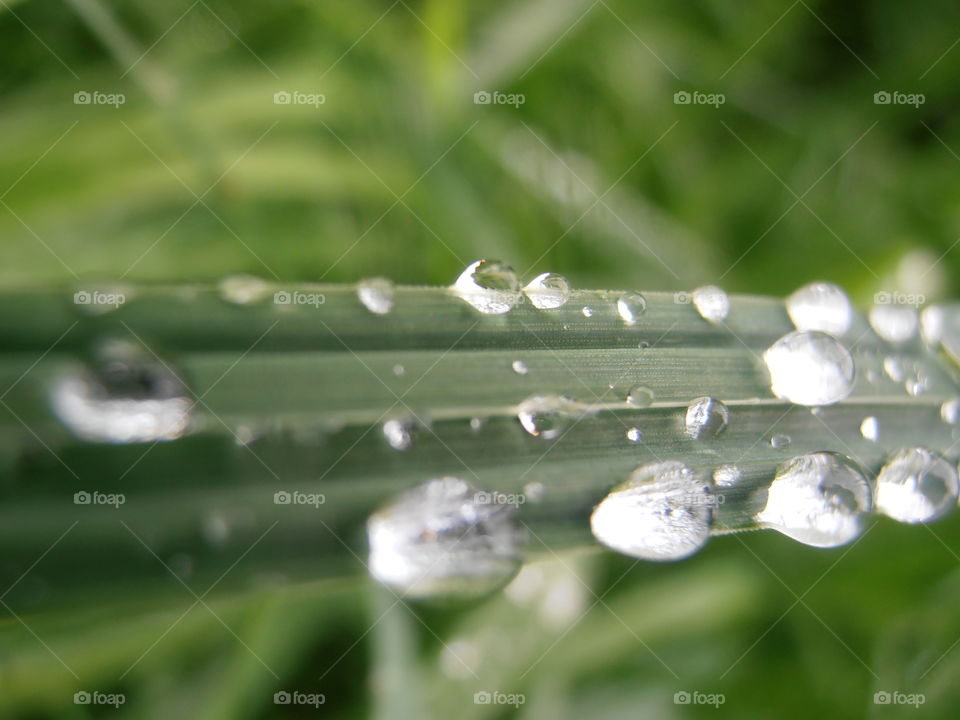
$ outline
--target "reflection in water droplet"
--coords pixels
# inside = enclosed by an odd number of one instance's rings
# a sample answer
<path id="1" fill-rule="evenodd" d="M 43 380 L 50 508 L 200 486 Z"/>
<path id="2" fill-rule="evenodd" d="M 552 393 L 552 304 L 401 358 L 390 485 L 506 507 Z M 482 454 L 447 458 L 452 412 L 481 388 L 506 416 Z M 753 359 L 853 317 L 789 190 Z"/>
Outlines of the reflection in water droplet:
<path id="1" fill-rule="evenodd" d="M 645 312 L 647 303 L 644 297 L 637 293 L 629 293 L 620 297 L 617 301 L 617 311 L 623 321 L 629 325 L 634 325 Z"/>
<path id="2" fill-rule="evenodd" d="M 899 521 L 909 523 L 929 522 L 945 515 L 956 506 L 958 495 L 958 477 L 956 469 L 944 459 L 922 448 L 903 449 L 890 458 L 877 477 L 876 488 L 876 504 L 877 510 Z"/>
<path id="3" fill-rule="evenodd" d="M 651 405 L 654 399 L 654 394 L 652 390 L 644 386 L 638 385 L 634 385 L 628 392 L 626 399 L 629 404 L 638 407 L 647 407 Z"/>
<path id="4" fill-rule="evenodd" d="M 516 360 L 512 362 L 512 368 L 515 373 L 522 375 L 526 375 L 528 372 L 528 368 L 526 364 L 521 360 Z"/>
<path id="5" fill-rule="evenodd" d="M 384 278 L 373 278 L 360 281 L 357 286 L 357 295 L 362 304 L 372 313 L 382 315 L 388 314 L 394 306 L 395 298 L 395 290 L 393 282 Z"/>
<path id="6" fill-rule="evenodd" d="M 874 442 L 879 441 L 879 423 L 877 418 L 873 416 L 869 416 L 863 420 L 860 427 L 860 431 L 863 437 Z"/>
<path id="7" fill-rule="evenodd" d="M 518 303 L 520 295 L 518 279 L 512 268 L 498 261 L 490 260 L 479 260 L 468 266 L 453 285 L 453 291 L 462 299 L 484 314 L 502 314 L 508 312 Z"/>
<path id="8" fill-rule="evenodd" d="M 702 397 L 693 400 L 688 406 L 685 418 L 686 434 L 695 439 L 704 439 L 716 437 L 727 427 L 729 420 L 729 411 L 725 404 L 715 398 L 707 397 Z"/>
<path id="9" fill-rule="evenodd" d="M 567 302 L 570 292 L 569 284 L 564 276 L 554 273 L 546 272 L 536 277 L 524 288 L 524 292 L 532 305 L 538 309 L 555 309 L 561 307 Z"/>
<path id="10" fill-rule="evenodd" d="M 410 419 L 391 419 L 384 422 L 382 429 L 383 434 L 388 443 L 393 449 L 403 451 L 409 449 L 413 442 L 415 426 L 415 422 Z"/>
<path id="11" fill-rule="evenodd" d="M 786 307 L 789 315 L 798 331 L 820 331 L 839 337 L 848 331 L 853 317 L 853 309 L 849 299 L 842 289 L 833 284 L 824 282 L 814 282 L 798 289 L 786 299 Z"/>
<path id="12" fill-rule="evenodd" d="M 948 424 L 955 425 L 960 421 L 960 398 L 954 398 L 944 402 L 941 407 L 940 413 L 942 421 Z"/>
<path id="13" fill-rule="evenodd" d="M 185 385 L 169 366 L 135 347 L 122 343 L 113 343 L 105 346 L 93 370 L 79 370 L 60 379 L 53 388 L 51 402 L 56 415 L 77 437 L 94 442 L 131 443 L 172 440 L 181 436 L 188 426 L 193 405 Z"/>
<path id="14" fill-rule="evenodd" d="M 631 427 L 626 431 L 626 435 L 627 439 L 634 443 L 640 442 L 642 439 L 642 433 L 640 429 L 636 427 Z"/>
<path id="15" fill-rule="evenodd" d="M 904 342 L 911 339 L 916 335 L 919 323 L 917 310 L 910 306 L 890 304 L 886 305 L 874 305 L 869 312 L 869 321 L 872 328 L 880 337 L 889 342 L 896 343 Z"/>
<path id="16" fill-rule="evenodd" d="M 872 505 L 870 485 L 862 472 L 852 460 L 831 452 L 816 452 L 795 458 L 780 466 L 768 491 L 766 506 L 756 517 L 757 522 L 764 526 L 778 531 L 802 543 L 817 547 L 834 547 L 848 543 L 862 533 L 864 516 L 871 511 Z"/>
<path id="17" fill-rule="evenodd" d="M 271 294 L 270 285 L 260 278 L 248 275 L 235 275 L 223 279 L 218 286 L 221 297 L 228 302 L 244 305 L 264 300 Z"/>
<path id="18" fill-rule="evenodd" d="M 546 396 L 534 395 L 522 402 L 518 407 L 517 417 L 525 430 L 531 435 L 549 440 L 559 437 L 571 424 L 577 411 L 577 404 L 566 398 L 559 396 Z"/>
<path id="19" fill-rule="evenodd" d="M 695 289 L 692 293 L 692 302 L 699 314 L 707 321 L 713 323 L 720 323 L 725 320 L 729 313 L 730 307 L 730 301 L 726 292 L 719 287 L 710 285 Z"/>
<path id="20" fill-rule="evenodd" d="M 520 566 L 519 544 L 522 538 L 512 518 L 517 509 L 515 504 L 486 502 L 490 494 L 480 492 L 468 482 L 459 478 L 445 477 L 432 480 L 403 493 L 368 519 L 367 528 L 370 552 L 368 568 L 375 579 L 410 597 L 469 597 L 484 594 L 505 583 Z"/>
<path id="21" fill-rule="evenodd" d="M 787 334 L 775 342 L 764 354 L 764 359 L 771 378 L 771 390 L 776 396 L 801 405 L 830 405 L 846 397 L 852 391 L 855 372 L 854 360 L 850 353 L 838 340 L 822 332 L 797 331 Z"/>
<path id="22" fill-rule="evenodd" d="M 775 449 L 783 449 L 789 446 L 791 442 L 790 436 L 783 434 L 776 434 L 770 438 L 770 445 Z"/>
<path id="23" fill-rule="evenodd" d="M 717 504 L 710 484 L 698 479 L 691 469 L 679 462 L 671 462 L 647 464 L 633 472 L 628 482 L 610 492 L 595 508 L 591 517 L 591 528 L 594 536 L 601 544 L 625 554 L 648 560 L 676 560 L 689 556 L 703 546 L 709 538 L 713 507 Z"/>

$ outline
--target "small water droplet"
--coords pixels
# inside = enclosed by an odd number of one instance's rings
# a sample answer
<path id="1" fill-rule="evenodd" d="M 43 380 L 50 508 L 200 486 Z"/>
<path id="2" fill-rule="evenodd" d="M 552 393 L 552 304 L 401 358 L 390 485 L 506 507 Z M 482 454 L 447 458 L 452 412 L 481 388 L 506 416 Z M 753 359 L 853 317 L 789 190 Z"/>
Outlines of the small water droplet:
<path id="1" fill-rule="evenodd" d="M 757 522 L 802 543 L 816 547 L 834 547 L 848 543 L 862 533 L 864 516 L 872 507 L 870 486 L 862 471 L 851 459 L 832 452 L 816 452 L 795 458 L 780 466 L 768 491 L 766 506 L 756 517 Z"/>
<path id="2" fill-rule="evenodd" d="M 627 393 L 626 401 L 630 404 L 637 407 L 647 407 L 651 405 L 655 397 L 652 390 L 642 385 L 634 385 Z"/>
<path id="3" fill-rule="evenodd" d="M 64 424 L 78 437 L 92 442 L 131 443 L 172 440 L 181 436 L 187 428 L 193 406 L 186 387 L 170 366 L 126 343 L 108 343 L 103 349 L 93 368 L 76 371 L 60 379 L 54 386 L 51 401 L 54 411 Z"/>
<path id="4" fill-rule="evenodd" d="M 645 298 L 640 293 L 629 293 L 620 297 L 617 301 L 617 311 L 623 321 L 628 325 L 635 325 L 646 310 L 647 303 Z"/>
<path id="5" fill-rule="evenodd" d="M 360 281 L 357 286 L 357 296 L 366 309 L 375 314 L 384 315 L 388 314 L 394 306 L 395 300 L 395 286 L 390 280 L 383 278 L 373 278 Z"/>
<path id="6" fill-rule="evenodd" d="M 863 420 L 860 426 L 860 430 L 861 434 L 864 438 L 877 443 L 879 439 L 879 420 L 874 416 L 869 416 Z"/>
<path id="7" fill-rule="evenodd" d="M 729 464 L 719 466 L 714 472 L 713 477 L 714 483 L 717 488 L 729 488 L 734 486 L 742 479 L 742 471 L 735 465 Z"/>
<path id="8" fill-rule="evenodd" d="M 726 291 L 716 286 L 711 285 L 696 288 L 691 295 L 693 304 L 700 315 L 709 322 L 716 324 L 723 322 L 729 314 L 730 306 L 730 301 Z"/>
<path id="9" fill-rule="evenodd" d="M 648 560 L 677 560 L 691 555 L 703 546 L 709 538 L 713 508 L 717 502 L 710 484 L 698 479 L 692 470 L 680 462 L 672 461 L 645 465 L 633 472 L 627 482 L 611 491 L 595 508 L 591 517 L 591 528 L 594 536 L 601 544 L 627 555 Z"/>
<path id="10" fill-rule="evenodd" d="M 485 420 L 479 417 L 475 417 L 470 420 L 470 426 L 472 430 L 476 432 L 482 429 Z"/>
<path id="11" fill-rule="evenodd" d="M 727 427 L 729 420 L 729 411 L 725 404 L 715 398 L 707 397 L 702 397 L 693 400 L 688 406 L 685 417 L 685 427 L 687 435 L 695 439 L 704 439 L 716 437 Z"/>
<path id="12" fill-rule="evenodd" d="M 771 437 L 770 442 L 771 447 L 775 449 L 782 449 L 786 448 L 791 444 L 791 440 L 790 436 L 783 434 L 777 434 Z"/>
<path id="13" fill-rule="evenodd" d="M 799 288 L 786 299 L 787 312 L 798 331 L 818 331 L 837 336 L 845 334 L 850 327 L 853 317 L 853 308 L 845 292 L 839 287 L 831 283 L 823 282 L 815 282 Z"/>
<path id="14" fill-rule="evenodd" d="M 563 306 L 569 298 L 570 290 L 568 281 L 561 275 L 554 273 L 546 272 L 536 277 L 524 288 L 524 292 L 533 306 L 538 309 L 555 309 Z"/>
<path id="15" fill-rule="evenodd" d="M 934 347 L 938 346 L 945 331 L 946 319 L 946 312 L 942 307 L 936 306 L 928 306 L 920 313 L 920 327 L 921 337 L 928 346 Z"/>
<path id="16" fill-rule="evenodd" d="M 217 547 L 221 547 L 226 544 L 230 536 L 230 525 L 225 516 L 217 512 L 213 512 L 204 519 L 201 532 L 206 542 L 211 545 Z"/>
<path id="17" fill-rule="evenodd" d="M 592 308 L 588 306 L 584 306 L 581 311 L 583 316 L 588 318 L 592 317 L 594 312 Z"/>
<path id="18" fill-rule="evenodd" d="M 248 275 L 235 275 L 223 279 L 219 284 L 218 288 L 221 296 L 226 301 L 237 304 L 245 305 L 261 301 L 267 298 L 271 292 L 270 285 L 260 278 Z"/>
<path id="19" fill-rule="evenodd" d="M 886 375 L 894 382 L 900 383 L 904 381 L 905 377 L 905 371 L 900 359 L 894 356 L 886 356 L 883 361 L 883 368 Z"/>
<path id="20" fill-rule="evenodd" d="M 848 350 L 832 336 L 819 331 L 797 331 L 788 334 L 776 341 L 764 354 L 764 359 L 771 378 L 771 390 L 776 396 L 801 405 L 830 405 L 844 398 L 852 391 L 855 372 L 854 360 Z"/>
<path id="21" fill-rule="evenodd" d="M 944 402 L 941 406 L 940 412 L 941 418 L 945 423 L 952 425 L 957 425 L 960 421 L 960 398 L 954 398 Z"/>
<path id="22" fill-rule="evenodd" d="M 522 426 L 530 435 L 548 440 L 557 438 L 569 427 L 575 415 L 577 408 L 577 404 L 566 398 L 559 396 L 548 396 L 534 395 L 522 402 L 518 407 L 517 416 Z"/>
<path id="23" fill-rule="evenodd" d="M 878 475 L 876 483 L 876 504 L 877 510 L 896 520 L 907 523 L 929 522 L 945 515 L 956 506 L 958 495 L 958 477 L 956 469 L 941 457 L 923 448 L 908 448 L 900 451 L 890 458 Z"/>
<path id="24" fill-rule="evenodd" d="M 404 375 L 406 371 L 404 366 L 398 363 L 393 366 L 392 370 L 395 376 L 400 377 Z"/>
<path id="25" fill-rule="evenodd" d="M 869 312 L 869 322 L 874 331 L 883 339 L 892 343 L 900 343 L 911 339 L 916 335 L 919 324 L 918 312 L 914 307 L 901 305 L 887 304 L 889 305 L 874 305 Z"/>
<path id="26" fill-rule="evenodd" d="M 524 361 L 520 360 L 514 360 L 512 363 L 512 368 L 515 373 L 522 375 L 526 375 L 528 372 L 528 367 Z"/>
<path id="27" fill-rule="evenodd" d="M 389 445 L 395 450 L 404 451 L 410 448 L 413 442 L 416 424 L 412 419 L 391 419 L 384 422 L 382 429 L 383 434 Z"/>
<path id="28" fill-rule="evenodd" d="M 637 349 L 643 350 L 647 349 L 651 347 L 651 343 L 647 341 L 640 341 L 637 345 Z"/>
<path id="29" fill-rule="evenodd" d="M 531 502 L 540 502 L 543 498 L 546 492 L 546 488 L 542 482 L 534 481 L 524 485 L 522 492 L 526 499 Z"/>
<path id="30" fill-rule="evenodd" d="M 522 537 L 514 522 L 515 504 L 477 502 L 479 492 L 473 485 L 459 478 L 445 477 L 432 480 L 403 493 L 368 519 L 367 528 L 370 551 L 368 570 L 376 580 L 410 597 L 473 597 L 487 593 L 503 584 L 515 574 L 520 564 L 519 548 Z"/>
<path id="31" fill-rule="evenodd" d="M 636 427 L 631 427 L 625 433 L 628 440 L 634 443 L 639 443 L 642 439 L 642 433 L 640 429 Z"/>
<path id="32" fill-rule="evenodd" d="M 520 295 L 518 280 L 513 269 L 503 263 L 493 260 L 479 260 L 468 266 L 453 285 L 453 291 L 462 299 L 484 314 L 502 314 L 508 312 L 518 303 Z"/>

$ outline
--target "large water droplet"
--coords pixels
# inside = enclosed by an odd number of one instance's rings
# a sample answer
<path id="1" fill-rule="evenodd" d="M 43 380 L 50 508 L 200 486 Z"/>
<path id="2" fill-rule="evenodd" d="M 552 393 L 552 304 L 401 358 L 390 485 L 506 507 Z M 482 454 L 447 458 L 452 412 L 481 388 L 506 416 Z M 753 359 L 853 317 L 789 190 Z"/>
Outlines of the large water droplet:
<path id="1" fill-rule="evenodd" d="M 489 497 L 461 478 L 446 477 L 432 480 L 403 493 L 368 519 L 367 528 L 370 551 L 369 570 L 375 579 L 410 597 L 474 596 L 486 593 L 505 583 L 516 571 L 520 565 L 519 547 L 522 537 L 514 523 L 515 504 L 483 502 Z"/>
<path id="2" fill-rule="evenodd" d="M 787 298 L 786 305 L 787 311 L 796 328 L 801 331 L 819 331 L 838 336 L 843 335 L 850 327 L 853 316 L 853 309 L 849 299 L 842 289 L 833 284 L 825 282 L 814 282 L 798 289 Z"/>
<path id="3" fill-rule="evenodd" d="M 570 399 L 559 396 L 548 396 L 534 395 L 522 402 L 518 407 L 517 416 L 524 429 L 531 435 L 549 440 L 559 437 L 572 423 L 577 413 L 577 404 Z"/>
<path id="4" fill-rule="evenodd" d="M 231 303 L 245 305 L 264 300 L 270 295 L 271 289 L 270 285 L 260 278 L 248 275 L 235 275 L 223 279 L 219 284 L 219 291 L 222 298 Z"/>
<path id="5" fill-rule="evenodd" d="M 876 490 L 876 506 L 877 510 L 901 522 L 912 523 L 928 522 L 943 516 L 956 506 L 958 495 L 958 477 L 956 469 L 942 457 L 922 448 L 908 448 L 900 451 L 890 458 L 877 477 Z"/>
<path id="6" fill-rule="evenodd" d="M 724 321 L 729 314 L 730 306 L 730 301 L 726 292 L 719 287 L 710 285 L 697 288 L 692 293 L 692 302 L 699 314 L 707 321 L 715 324 Z"/>
<path id="7" fill-rule="evenodd" d="M 871 491 L 868 481 L 855 463 L 849 459 L 833 452 L 816 452 L 795 458 L 780 466 L 768 491 L 766 506 L 756 517 L 757 522 L 764 526 L 778 531 L 802 543 L 817 547 L 835 547 L 851 541 L 862 533 L 864 516 L 872 509 Z"/>
<path id="8" fill-rule="evenodd" d="M 181 436 L 187 427 L 193 405 L 184 384 L 169 366 L 125 343 L 112 343 L 104 347 L 100 357 L 92 370 L 77 371 L 60 379 L 54 386 L 51 402 L 54 410 L 63 423 L 78 437 L 95 442 L 130 443 L 172 440 Z"/>
<path id="9" fill-rule="evenodd" d="M 395 300 L 395 286 L 390 280 L 383 278 L 371 278 L 359 282 L 357 286 L 357 296 L 366 309 L 375 314 L 386 315 L 392 310 Z"/>
<path id="10" fill-rule="evenodd" d="M 493 260 L 479 260 L 468 266 L 453 285 L 454 292 L 462 299 L 484 314 L 502 314 L 510 311 L 520 301 L 519 282 L 513 269 L 501 262 Z"/>
<path id="11" fill-rule="evenodd" d="M 617 311 L 623 321 L 629 325 L 633 325 L 637 323 L 646 310 L 646 299 L 638 293 L 628 293 L 617 299 Z"/>
<path id="12" fill-rule="evenodd" d="M 628 391 L 626 399 L 629 404 L 638 407 L 647 407 L 651 405 L 655 397 L 652 390 L 642 385 L 635 385 Z"/>
<path id="13" fill-rule="evenodd" d="M 764 359 L 771 378 L 771 390 L 776 396 L 801 405 L 830 405 L 844 398 L 852 391 L 855 372 L 854 360 L 849 352 L 840 342 L 830 335 L 815 331 L 796 331 L 783 336 L 764 353 Z"/>
<path id="14" fill-rule="evenodd" d="M 726 428 L 729 421 L 729 411 L 725 404 L 715 398 L 707 397 L 702 397 L 693 400 L 688 406 L 685 418 L 686 434 L 695 439 L 703 439 L 716 437 Z"/>
<path id="15" fill-rule="evenodd" d="M 591 528 L 594 536 L 601 544 L 628 555 L 648 560 L 676 560 L 689 556 L 703 546 L 709 538 L 713 507 L 717 504 L 710 483 L 698 479 L 694 472 L 682 463 L 672 461 L 646 465 L 633 472 L 627 482 L 609 493 L 595 508 L 591 517 Z"/>
<path id="16" fill-rule="evenodd" d="M 889 342 L 896 343 L 904 342 L 911 339 L 916 335 L 919 324 L 918 313 L 914 307 L 901 305 L 888 304 L 886 305 L 874 305 L 869 312 L 869 321 L 872 328 L 880 337 Z"/>
<path id="17" fill-rule="evenodd" d="M 524 288 L 524 292 L 533 306 L 538 309 L 555 309 L 564 305 L 569 298 L 570 291 L 569 284 L 564 276 L 554 273 L 546 272 L 536 277 Z"/>

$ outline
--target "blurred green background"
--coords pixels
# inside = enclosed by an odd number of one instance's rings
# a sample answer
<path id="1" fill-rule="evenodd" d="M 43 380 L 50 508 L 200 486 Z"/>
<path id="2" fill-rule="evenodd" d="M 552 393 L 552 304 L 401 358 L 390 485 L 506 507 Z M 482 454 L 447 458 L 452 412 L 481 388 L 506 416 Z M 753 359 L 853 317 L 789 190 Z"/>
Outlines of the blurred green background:
<path id="1" fill-rule="evenodd" d="M 880 289 L 923 293 L 928 300 L 955 297 L 960 213 L 959 8 L 951 3 L 702 2 L 696 3 L 554 0 L 470 3 L 460 0 L 301 2 L 0 0 L 0 286 L 71 286 L 80 279 L 121 278 L 131 283 L 216 280 L 238 272 L 287 281 L 349 282 L 377 274 L 410 284 L 449 284 L 472 259 L 500 257 L 528 278 L 547 270 L 565 273 L 575 287 L 685 289 L 710 281 L 732 292 L 781 295 L 814 278 L 839 282 L 862 306 Z M 928 527 L 899 526 L 883 519 L 851 548 L 818 552 L 771 533 L 719 539 L 692 560 L 660 567 L 596 552 L 535 564 L 505 593 L 469 608 L 405 608 L 357 579 L 217 600 L 239 639 L 185 594 L 184 605 L 145 614 L 115 598 L 99 607 L 22 623 L 0 615 L 0 694 L 9 717 L 474 717 L 576 718 L 677 717 L 954 717 L 960 698 L 960 617 L 957 607 L 960 519 Z M 126 693 L 129 702 L 118 710 L 72 704 L 78 686 Z M 273 705 L 270 694 L 287 687 L 326 695 L 322 708 Z M 524 693 L 521 709 L 473 703 L 474 691 Z M 876 691 L 926 694 L 922 708 L 876 705 Z M 724 694 L 721 707 L 675 704 L 677 691 Z M 923 94 L 923 104 L 877 104 L 877 93 Z M 674 102 L 683 93 L 723 94 L 720 105 Z M 514 104 L 475 103 L 477 91 L 523 97 Z M 80 669 L 75 679 L 49 649 Z M 150 647 L 133 671 L 119 676 Z"/>

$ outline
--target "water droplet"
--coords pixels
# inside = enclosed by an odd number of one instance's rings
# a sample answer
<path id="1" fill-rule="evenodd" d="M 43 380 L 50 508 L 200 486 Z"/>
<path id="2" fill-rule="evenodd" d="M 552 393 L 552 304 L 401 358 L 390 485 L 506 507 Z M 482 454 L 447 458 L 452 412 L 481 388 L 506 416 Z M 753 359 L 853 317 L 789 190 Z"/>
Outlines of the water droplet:
<path id="1" fill-rule="evenodd" d="M 640 429 L 636 427 L 631 427 L 625 433 L 628 440 L 634 443 L 639 443 L 642 439 L 642 433 Z"/>
<path id="2" fill-rule="evenodd" d="M 532 502 L 540 502 L 543 498 L 546 492 L 546 488 L 542 482 L 534 481 L 524 485 L 522 492 L 526 499 Z"/>
<path id="3" fill-rule="evenodd" d="M 646 299 L 641 295 L 637 293 L 629 293 L 620 297 L 617 301 L 617 311 L 623 321 L 628 325 L 634 325 L 645 312 L 647 304 Z"/>
<path id="4" fill-rule="evenodd" d="M 555 309 L 564 305 L 569 298 L 570 290 L 568 281 L 562 275 L 546 272 L 536 277 L 524 288 L 524 292 L 533 306 L 538 309 Z"/>
<path id="5" fill-rule="evenodd" d="M 954 398 L 944 402 L 941 406 L 940 412 L 941 418 L 946 424 L 955 425 L 960 423 L 960 398 Z"/>
<path id="6" fill-rule="evenodd" d="M 771 437 L 770 442 L 771 447 L 775 449 L 782 449 L 786 448 L 791 444 L 791 440 L 790 436 L 783 434 L 777 434 Z"/>
<path id="7" fill-rule="evenodd" d="M 651 347 L 651 343 L 647 341 L 640 341 L 637 345 L 637 349 L 643 350 L 647 349 Z"/>
<path id="8" fill-rule="evenodd" d="M 395 364 L 392 369 L 395 376 L 400 377 L 404 375 L 406 371 L 404 366 L 401 364 Z"/>
<path id="9" fill-rule="evenodd" d="M 592 308 L 588 306 L 584 306 L 581 311 L 583 315 L 583 316 L 588 318 L 592 317 L 594 312 Z"/>
<path id="10" fill-rule="evenodd" d="M 470 420 L 470 426 L 472 430 L 476 432 L 482 429 L 485 420 L 479 417 L 475 417 Z"/>
<path id="11" fill-rule="evenodd" d="M 566 398 L 559 396 L 546 396 L 534 395 L 522 402 L 518 407 L 517 416 L 522 426 L 530 435 L 548 440 L 557 438 L 569 427 L 576 413 L 577 404 Z"/>
<path id="12" fill-rule="evenodd" d="M 513 269 L 501 262 L 492 260 L 479 260 L 468 266 L 453 285 L 454 292 L 462 299 L 484 314 L 502 314 L 510 311 L 520 299 L 519 283 Z"/>
<path id="13" fill-rule="evenodd" d="M 907 523 L 929 522 L 945 515 L 957 504 L 958 492 L 958 477 L 956 469 L 944 459 L 922 448 L 908 448 L 900 451 L 890 458 L 877 477 L 876 488 L 876 506 L 877 510 L 899 521 Z"/>
<path id="14" fill-rule="evenodd" d="M 766 506 L 755 518 L 761 525 L 778 531 L 802 543 L 817 547 L 834 547 L 848 543 L 862 533 L 865 514 L 872 508 L 870 485 L 862 472 L 854 462 L 844 456 L 830 452 L 815 452 L 795 458 L 780 466 L 768 491 Z"/>
<path id="15" fill-rule="evenodd" d="M 206 542 L 215 547 L 221 547 L 226 544 L 230 537 L 230 524 L 225 516 L 217 512 L 213 512 L 204 519 L 202 526 L 201 532 Z"/>
<path id="16" fill-rule="evenodd" d="M 393 449 L 403 451 L 409 449 L 413 443 L 415 427 L 415 422 L 410 419 L 391 419 L 384 422 L 382 429 L 383 434 L 388 443 Z"/>
<path id="17" fill-rule="evenodd" d="M 520 360 L 516 360 L 512 362 L 512 368 L 515 373 L 522 375 L 526 375 L 528 372 L 528 367 L 524 361 Z"/>
<path id="18" fill-rule="evenodd" d="M 869 416 L 863 420 L 860 426 L 860 432 L 864 438 L 877 443 L 879 439 L 879 420 L 874 416 Z"/>
<path id="19" fill-rule="evenodd" d="M 938 306 L 928 306 L 920 313 L 920 328 L 921 336 L 925 343 L 932 347 L 939 345 L 940 341 L 944 334 L 946 322 L 946 314 L 943 308 Z"/>
<path id="20" fill-rule="evenodd" d="M 833 284 L 825 282 L 815 282 L 799 288 L 786 299 L 787 312 L 798 331 L 820 331 L 839 337 L 848 331 L 853 318 L 853 309 L 849 299 L 841 288 Z"/>
<path id="21" fill-rule="evenodd" d="M 515 574 L 520 564 L 519 546 L 522 538 L 512 518 L 517 509 L 514 504 L 478 502 L 479 491 L 465 480 L 450 477 L 431 480 L 403 493 L 368 519 L 367 528 L 370 552 L 369 569 L 374 579 L 410 597 L 471 597 L 487 593 L 503 584 Z"/>
<path id="22" fill-rule="evenodd" d="M 702 397 L 693 400 L 688 406 L 685 418 L 686 434 L 695 439 L 703 439 L 716 437 L 726 428 L 729 421 L 729 411 L 725 404 L 715 398 L 707 397 Z"/>
<path id="23" fill-rule="evenodd" d="M 909 306 L 888 304 L 890 305 L 874 305 L 869 312 L 869 322 L 874 331 L 883 339 L 892 343 L 898 343 L 908 341 L 916 335 L 919 323 L 917 310 L 913 307 Z"/>
<path id="24" fill-rule="evenodd" d="M 193 405 L 185 385 L 170 367 L 135 347 L 122 343 L 111 343 L 104 347 L 93 369 L 79 370 L 60 379 L 54 386 L 51 402 L 58 417 L 77 437 L 94 442 L 131 443 L 173 440 L 181 436 L 188 426 Z"/>
<path id="25" fill-rule="evenodd" d="M 383 278 L 372 278 L 360 281 L 357 286 L 357 295 L 362 304 L 372 313 L 382 315 L 388 314 L 394 306 L 395 300 L 395 286 L 390 280 Z"/>
<path id="26" fill-rule="evenodd" d="M 594 536 L 601 544 L 625 554 L 647 560 L 677 560 L 688 556 L 700 549 L 709 538 L 713 507 L 716 502 L 711 486 L 698 479 L 691 469 L 679 462 L 671 462 L 647 464 L 633 472 L 627 482 L 610 492 L 595 508 L 591 517 L 591 528 Z"/>
<path id="27" fill-rule="evenodd" d="M 848 350 L 832 336 L 819 331 L 797 331 L 788 334 L 776 341 L 764 354 L 764 359 L 771 378 L 771 390 L 776 396 L 801 405 L 830 405 L 846 397 L 852 391 L 855 372 L 854 360 Z"/>
<path id="28" fill-rule="evenodd" d="M 719 467 L 714 471 L 713 476 L 714 483 L 717 488 L 729 488 L 734 486 L 742 479 L 742 471 L 735 465 L 727 464 Z"/>
<path id="29" fill-rule="evenodd" d="M 628 392 L 626 399 L 629 404 L 638 407 L 647 407 L 651 405 L 654 399 L 654 394 L 652 390 L 644 386 L 636 385 L 631 388 Z"/>
<path id="30" fill-rule="evenodd" d="M 883 363 L 883 369 L 887 376 L 894 382 L 900 383 L 904 381 L 905 377 L 905 371 L 900 359 L 894 356 L 889 356 L 884 358 Z"/>
<path id="31" fill-rule="evenodd" d="M 692 302 L 699 314 L 707 321 L 715 324 L 723 322 L 729 314 L 730 306 L 730 301 L 726 291 L 716 286 L 710 285 L 697 288 L 692 293 Z"/>
<path id="32" fill-rule="evenodd" d="M 223 279 L 219 284 L 219 291 L 222 298 L 231 303 L 246 305 L 266 299 L 271 294 L 271 288 L 269 284 L 260 278 L 248 275 L 235 275 Z"/>

